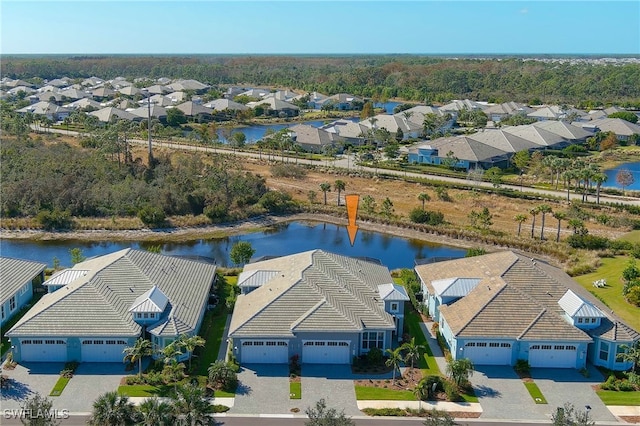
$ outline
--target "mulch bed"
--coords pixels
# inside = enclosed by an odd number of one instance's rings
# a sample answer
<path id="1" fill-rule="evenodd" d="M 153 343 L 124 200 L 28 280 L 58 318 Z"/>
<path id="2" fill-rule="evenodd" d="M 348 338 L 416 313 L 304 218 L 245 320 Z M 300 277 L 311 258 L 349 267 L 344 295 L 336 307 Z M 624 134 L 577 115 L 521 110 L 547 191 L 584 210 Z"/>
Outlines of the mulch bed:
<path id="1" fill-rule="evenodd" d="M 403 375 L 397 374 L 395 384 L 391 378 L 387 379 L 368 379 L 354 380 L 354 384 L 361 386 L 392 389 L 393 390 L 413 390 L 422 378 L 422 373 L 420 369 L 414 368 L 415 369 L 408 368 Z"/>
<path id="2" fill-rule="evenodd" d="M 621 419 L 628 423 L 632 423 L 633 424 L 635 423 L 640 424 L 640 416 L 619 416 Z"/>

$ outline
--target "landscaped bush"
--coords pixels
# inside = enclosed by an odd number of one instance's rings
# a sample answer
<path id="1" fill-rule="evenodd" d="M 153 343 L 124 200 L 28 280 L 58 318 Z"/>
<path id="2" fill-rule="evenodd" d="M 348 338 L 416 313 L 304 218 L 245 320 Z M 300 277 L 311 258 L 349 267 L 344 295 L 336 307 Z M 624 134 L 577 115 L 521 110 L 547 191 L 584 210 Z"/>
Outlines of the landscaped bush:
<path id="1" fill-rule="evenodd" d="M 530 366 L 528 360 L 522 359 L 518 359 L 515 364 L 514 369 L 517 373 L 521 375 L 524 374 L 529 374 L 530 372 Z"/>
<path id="2" fill-rule="evenodd" d="M 445 391 L 444 385 L 444 381 L 442 377 L 437 375 L 429 375 L 422 380 L 425 380 L 427 385 L 428 399 L 435 399 L 435 392 L 440 392 Z M 435 383 L 435 389 L 433 388 Z"/>
<path id="3" fill-rule="evenodd" d="M 444 391 L 447 397 L 447 400 L 453 402 L 457 401 L 461 399 L 458 388 L 455 383 L 449 380 L 445 380 L 443 383 Z"/>
<path id="4" fill-rule="evenodd" d="M 227 406 L 219 404 L 214 404 L 212 407 L 213 414 L 214 413 L 220 413 L 227 412 L 230 408 Z"/>
<path id="5" fill-rule="evenodd" d="M 371 348 L 367 354 L 367 356 L 366 354 L 368 364 L 372 366 L 378 366 L 382 364 L 384 358 L 383 353 L 379 348 Z"/>
<path id="6" fill-rule="evenodd" d="M 382 408 L 378 409 L 372 408 L 366 408 L 361 411 L 370 416 L 389 416 L 402 417 L 407 415 L 406 410 L 401 408 Z"/>
<path id="7" fill-rule="evenodd" d="M 590 250 L 602 250 L 608 248 L 610 243 L 609 239 L 606 238 L 588 234 L 574 234 L 567 238 L 566 241 L 572 248 L 576 248 Z"/>

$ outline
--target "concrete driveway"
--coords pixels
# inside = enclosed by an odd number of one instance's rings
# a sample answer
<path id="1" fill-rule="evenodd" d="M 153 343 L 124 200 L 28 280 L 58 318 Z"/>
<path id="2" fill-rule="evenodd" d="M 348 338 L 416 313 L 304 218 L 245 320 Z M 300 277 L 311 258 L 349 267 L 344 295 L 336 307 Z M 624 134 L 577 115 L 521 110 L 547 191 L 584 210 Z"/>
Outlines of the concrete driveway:
<path id="1" fill-rule="evenodd" d="M 93 401 L 106 392 L 117 390 L 122 377 L 127 374 L 123 363 L 81 363 L 74 376 L 69 382 L 61 395 L 57 397 L 49 397 L 50 393 L 58 379 L 60 371 L 64 368 L 64 363 L 26 363 L 18 365 L 14 370 L 3 370 L 3 374 L 8 375 L 12 380 L 11 388 L 2 392 L 1 401 L 2 409 L 19 409 L 25 400 L 38 393 L 49 398 L 53 403 L 53 408 L 59 410 L 67 410 L 72 413 L 91 413 Z"/>
<path id="2" fill-rule="evenodd" d="M 567 402 L 571 403 L 578 409 L 584 411 L 587 405 L 591 407 L 590 414 L 593 421 L 617 421 L 600 400 L 591 386 L 602 381 L 602 377 L 595 367 L 590 366 L 590 378 L 583 377 L 576 369 L 553 369 L 531 368 L 531 375 L 549 404 L 535 404 L 521 380 L 514 371 L 512 367 L 498 366 L 478 366 L 471 379 L 483 410 L 481 418 L 496 419 L 549 420 L 557 407 L 561 407 Z"/>

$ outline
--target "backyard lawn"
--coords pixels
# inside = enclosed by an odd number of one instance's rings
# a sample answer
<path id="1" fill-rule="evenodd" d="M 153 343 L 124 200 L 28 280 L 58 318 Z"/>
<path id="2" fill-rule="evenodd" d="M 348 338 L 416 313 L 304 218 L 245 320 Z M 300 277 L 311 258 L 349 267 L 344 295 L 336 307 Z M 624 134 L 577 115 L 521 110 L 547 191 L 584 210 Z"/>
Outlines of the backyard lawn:
<path id="1" fill-rule="evenodd" d="M 601 267 L 595 272 L 581 276 L 573 277 L 576 281 L 602 301 L 622 319 L 630 326 L 637 330 L 640 330 L 640 308 L 628 303 L 624 298 L 622 294 L 623 283 L 621 278 L 622 272 L 628 264 L 629 257 L 623 256 L 619 256 L 614 258 L 603 258 Z M 600 279 L 605 279 L 608 285 L 603 288 L 594 288 L 593 282 Z"/>
<path id="2" fill-rule="evenodd" d="M 424 355 L 419 360 L 417 365 L 422 371 L 424 376 L 429 375 L 441 375 L 441 373 L 431 350 L 419 324 L 423 320 L 408 302 L 405 309 L 405 323 L 410 335 L 416 339 L 416 343 L 425 347 Z"/>

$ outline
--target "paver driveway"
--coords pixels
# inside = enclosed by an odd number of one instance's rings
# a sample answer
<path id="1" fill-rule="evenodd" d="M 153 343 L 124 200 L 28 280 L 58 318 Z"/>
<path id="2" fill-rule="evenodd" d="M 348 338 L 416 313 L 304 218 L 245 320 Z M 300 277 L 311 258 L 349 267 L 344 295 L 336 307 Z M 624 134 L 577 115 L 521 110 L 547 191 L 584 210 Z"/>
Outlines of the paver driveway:
<path id="1" fill-rule="evenodd" d="M 319 365 L 307 364 L 302 366 L 302 398 L 298 405 L 302 412 L 308 407 L 313 407 L 321 399 L 325 399 L 328 407 L 337 409 L 339 411 L 343 410 L 348 416 L 362 415 L 362 411 L 358 410 L 353 379 L 354 379 L 350 365 Z"/>
<path id="2" fill-rule="evenodd" d="M 283 414 L 288 412 L 290 408 L 289 389 L 289 367 L 285 364 L 248 364 L 242 366 L 241 370 L 238 374 L 239 385 L 236 395 L 234 405 L 230 412 L 240 414 Z"/>
<path id="3" fill-rule="evenodd" d="M 521 380 L 511 367 L 501 366 L 478 366 L 471 379 L 483 410 L 481 418 L 498 419 L 549 420 L 556 409 L 568 402 L 573 404 L 575 408 L 585 411 L 585 406 L 591 406 L 590 414 L 593 421 L 615 421 L 614 417 L 600 400 L 591 386 L 602 381 L 602 377 L 595 367 L 589 366 L 590 378 L 583 377 L 576 369 L 554 369 L 532 368 L 531 375 L 549 404 L 535 404 Z"/>
<path id="4" fill-rule="evenodd" d="M 122 377 L 127 374 L 123 363 L 81 363 L 77 369 L 75 375 L 69 382 L 61 395 L 57 397 L 48 396 L 59 377 L 59 373 L 64 367 L 64 363 L 26 363 L 18 365 L 14 370 L 4 370 L 3 374 L 8 375 L 12 380 L 12 387 L 8 390 L 3 390 L 1 400 L 3 409 L 19 409 L 21 404 L 27 399 L 37 392 L 52 399 L 54 409 L 61 410 L 67 410 L 72 413 L 87 413 L 91 411 L 93 402 L 103 393 L 116 390 Z"/>

